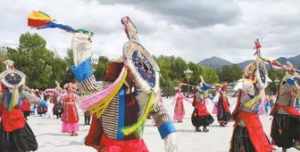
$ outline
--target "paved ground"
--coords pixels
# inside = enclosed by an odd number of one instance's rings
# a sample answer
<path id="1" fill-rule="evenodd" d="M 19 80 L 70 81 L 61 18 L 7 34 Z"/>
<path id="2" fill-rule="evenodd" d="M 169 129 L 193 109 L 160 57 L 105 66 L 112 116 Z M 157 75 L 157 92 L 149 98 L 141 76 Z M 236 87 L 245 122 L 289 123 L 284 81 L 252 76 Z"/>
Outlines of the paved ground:
<path id="1" fill-rule="evenodd" d="M 190 121 L 190 117 L 192 110 L 192 108 L 189 102 L 185 102 L 186 112 L 186 116 L 183 124 L 176 124 L 177 131 L 177 139 L 179 150 L 181 152 L 197 152 L 201 151 L 206 152 L 227 152 L 229 148 L 229 144 L 232 132 L 232 127 L 233 123 L 230 123 L 227 127 L 223 128 L 218 126 L 216 122 L 209 128 L 211 132 L 207 133 L 195 132 Z M 34 131 L 37 137 L 39 144 L 39 148 L 38 152 L 95 152 L 95 150 L 91 148 L 84 146 L 83 140 L 88 130 L 88 126 L 80 125 L 80 129 L 79 136 L 73 137 L 67 135 L 60 132 L 61 123 L 59 120 L 46 118 L 45 117 L 31 116 L 29 119 L 29 123 Z M 160 138 L 157 129 L 152 125 L 152 121 L 148 121 L 146 125 L 144 134 L 144 138 L 148 147 L 151 152 L 164 152 L 163 142 Z M 263 122 L 266 132 L 269 133 L 270 126 L 271 122 L 271 117 L 264 115 L 261 118 Z M 165 104 L 171 115 L 173 107 L 172 99 L 166 99 Z M 295 152 L 297 151 L 291 148 L 288 152 Z M 208 106 L 211 111 L 212 108 L 212 104 Z M 231 100 L 233 106 L 235 100 Z M 83 119 L 81 119 L 81 124 L 83 123 Z"/>

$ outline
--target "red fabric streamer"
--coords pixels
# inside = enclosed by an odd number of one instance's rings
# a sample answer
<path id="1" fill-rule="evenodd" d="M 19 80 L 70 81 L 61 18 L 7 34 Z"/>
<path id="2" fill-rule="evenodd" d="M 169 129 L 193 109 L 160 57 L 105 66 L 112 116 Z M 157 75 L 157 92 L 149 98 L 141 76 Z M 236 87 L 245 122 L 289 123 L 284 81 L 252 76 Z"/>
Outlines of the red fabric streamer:
<path id="1" fill-rule="evenodd" d="M 238 97 L 238 101 L 235 109 L 233 113 L 233 117 L 236 122 L 243 121 L 245 124 L 253 146 L 254 146 L 255 150 L 255 152 L 272 152 L 273 148 L 264 132 L 262 125 L 257 114 L 256 113 L 246 112 L 239 110 L 241 103 L 240 101 L 242 96 L 242 92 L 240 91 L 239 90 Z"/>
<path id="2" fill-rule="evenodd" d="M 28 26 L 35 28 L 40 28 L 47 27 L 47 26 L 52 20 L 52 18 L 47 14 L 41 11 L 32 11 L 29 15 L 27 19 L 27 22 Z"/>
<path id="3" fill-rule="evenodd" d="M 248 112 L 239 111 L 238 118 L 244 122 L 246 126 L 250 139 L 255 150 L 255 152 L 272 152 L 273 148 L 264 132 L 262 125 L 257 114 Z"/>
<path id="4" fill-rule="evenodd" d="M 273 114 L 279 110 L 280 109 L 284 110 L 286 112 L 290 115 L 298 117 L 300 116 L 300 112 L 294 107 L 289 106 L 280 104 L 277 103 L 272 110 L 271 114 Z"/>
<path id="5" fill-rule="evenodd" d="M 104 135 L 101 142 L 101 146 L 103 146 L 103 150 L 100 152 L 149 152 L 143 140 L 142 139 L 124 140 L 117 140 L 111 139 L 108 137 Z"/>

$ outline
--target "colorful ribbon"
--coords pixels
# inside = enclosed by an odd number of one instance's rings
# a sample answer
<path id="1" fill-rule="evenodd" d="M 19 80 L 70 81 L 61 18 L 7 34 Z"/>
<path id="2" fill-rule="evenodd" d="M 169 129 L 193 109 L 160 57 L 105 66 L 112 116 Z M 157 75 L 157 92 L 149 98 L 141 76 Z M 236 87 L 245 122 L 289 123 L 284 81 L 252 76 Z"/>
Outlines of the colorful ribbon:
<path id="1" fill-rule="evenodd" d="M 81 32 L 87 34 L 93 35 L 93 33 L 88 31 L 89 30 L 81 29 L 75 29 L 72 27 L 71 26 L 57 23 L 55 23 L 55 21 L 52 17 L 45 13 L 41 11 L 32 11 L 29 15 L 27 19 L 27 23 L 29 27 L 40 29 L 49 28 L 58 28 L 63 30 L 67 32 L 73 32 L 71 33 L 77 32 Z"/>
<path id="2" fill-rule="evenodd" d="M 298 73 L 300 73 L 300 70 L 298 69 L 293 68 L 293 69 L 287 65 L 282 64 L 277 61 L 278 60 L 263 57 L 259 56 L 258 58 L 265 62 L 269 63 L 272 67 L 272 68 L 285 70 L 286 71 L 293 70 Z"/>
<path id="3" fill-rule="evenodd" d="M 148 116 L 152 110 L 153 109 L 154 101 L 156 97 L 155 93 L 153 92 L 151 92 L 149 96 L 149 98 L 146 105 L 144 112 L 138 119 L 136 123 L 128 127 L 126 127 L 121 131 L 125 134 L 123 135 L 128 135 L 134 132 L 140 128 L 141 128 L 144 123 L 146 120 Z"/>
<path id="4" fill-rule="evenodd" d="M 97 117 L 100 117 L 105 109 L 116 95 L 119 91 L 125 82 L 127 76 L 128 70 L 127 72 L 127 67 L 123 67 L 123 68 L 119 76 L 114 83 L 113 83 L 106 88 L 99 92 L 85 98 L 83 98 L 80 104 L 80 107 L 84 110 L 88 110 L 92 113 L 96 114 Z"/>

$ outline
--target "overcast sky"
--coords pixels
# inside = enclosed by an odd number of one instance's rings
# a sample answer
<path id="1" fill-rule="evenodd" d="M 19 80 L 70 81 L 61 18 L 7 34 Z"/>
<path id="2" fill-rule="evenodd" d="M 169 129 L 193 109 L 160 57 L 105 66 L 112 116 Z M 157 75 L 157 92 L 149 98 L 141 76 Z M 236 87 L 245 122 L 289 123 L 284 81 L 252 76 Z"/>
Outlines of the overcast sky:
<path id="1" fill-rule="evenodd" d="M 93 38 L 93 49 L 96 55 L 103 55 L 115 58 L 121 55 L 123 43 L 127 40 L 120 22 L 121 16 L 130 16 L 137 26 L 141 43 L 151 52 L 156 55 L 173 55 L 182 57 L 187 60 L 197 62 L 203 59 L 214 56 L 222 57 L 233 62 L 238 62 L 252 58 L 253 50 L 253 41 L 257 38 L 261 39 L 263 47 L 263 54 L 268 57 L 293 56 L 300 54 L 300 0 L 147 0 L 38 0 L 0 0 L 0 46 L 5 45 L 16 46 L 21 33 L 28 32 L 36 32 L 43 36 L 48 42 L 48 48 L 54 49 L 61 55 L 65 55 L 65 50 L 70 47 L 71 34 L 59 30 L 51 29 L 37 31 L 26 26 L 26 20 L 28 13 L 32 10 L 41 10 L 47 13 L 57 20 L 57 22 L 67 24 L 77 28 L 84 28 L 92 31 L 96 34 Z"/>

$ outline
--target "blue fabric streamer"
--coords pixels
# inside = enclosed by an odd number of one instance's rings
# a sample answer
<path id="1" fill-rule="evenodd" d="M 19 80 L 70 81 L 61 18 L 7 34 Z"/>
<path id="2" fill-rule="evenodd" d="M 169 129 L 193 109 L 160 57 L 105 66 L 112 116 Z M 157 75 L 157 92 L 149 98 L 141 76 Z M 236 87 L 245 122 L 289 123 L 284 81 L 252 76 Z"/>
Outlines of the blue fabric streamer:
<path id="1" fill-rule="evenodd" d="M 160 125 L 158 129 L 161 137 L 163 139 L 171 133 L 175 132 L 176 131 L 175 127 L 171 121 L 168 121 L 166 122 L 161 125 Z"/>
<path id="2" fill-rule="evenodd" d="M 119 93 L 119 111 L 118 124 L 117 139 L 122 140 L 124 137 L 124 133 L 123 135 L 122 129 L 124 128 L 125 124 L 125 97 L 126 93 L 124 85 L 120 90 Z"/>
<path id="3" fill-rule="evenodd" d="M 7 109 L 9 107 L 9 103 L 12 96 L 12 95 L 7 88 L 4 92 L 3 100 L 4 102 L 4 107 Z"/>
<path id="4" fill-rule="evenodd" d="M 292 85 L 290 86 L 295 85 L 295 80 L 290 78 L 288 79 L 287 80 L 288 85 Z"/>
<path id="5" fill-rule="evenodd" d="M 72 69 L 72 73 L 73 73 L 76 80 L 81 81 L 88 79 L 93 73 L 92 72 L 92 65 L 91 58 L 88 58 L 88 59 L 84 61 L 77 66 L 73 66 Z"/>
<path id="6" fill-rule="evenodd" d="M 199 91 L 208 91 L 206 90 L 213 88 L 211 87 L 213 86 L 208 84 L 204 83 L 198 87 Z"/>
<path id="7" fill-rule="evenodd" d="M 58 28 L 64 30 L 68 32 L 75 32 L 77 31 L 70 26 L 56 23 L 52 22 L 49 22 L 47 26 L 49 28 Z"/>
<path id="8" fill-rule="evenodd" d="M 11 101 L 12 96 L 13 96 L 11 92 L 7 89 L 6 88 L 3 92 L 3 101 L 2 101 L 5 108 L 8 109 Z M 22 102 L 25 98 L 26 97 L 22 94 L 21 93 L 17 101 L 17 105 L 21 105 Z"/>

